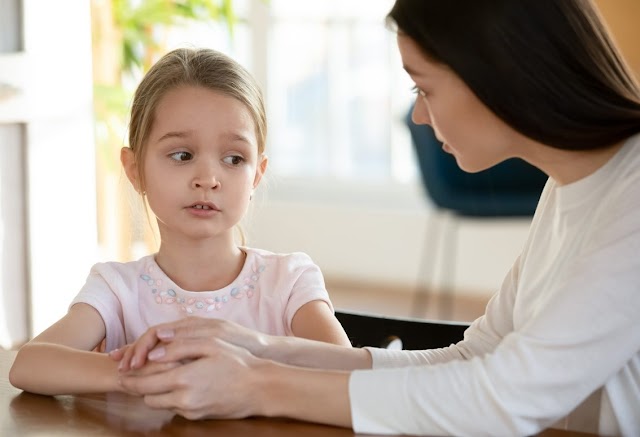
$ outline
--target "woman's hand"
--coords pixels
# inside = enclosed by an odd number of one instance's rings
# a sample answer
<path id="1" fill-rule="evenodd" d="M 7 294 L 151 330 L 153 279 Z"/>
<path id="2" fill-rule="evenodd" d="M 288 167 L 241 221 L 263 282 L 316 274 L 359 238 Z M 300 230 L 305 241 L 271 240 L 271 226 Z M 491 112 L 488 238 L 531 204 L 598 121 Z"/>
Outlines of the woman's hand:
<path id="1" fill-rule="evenodd" d="M 214 418 L 238 418 L 261 414 L 258 398 L 260 379 L 260 368 L 268 363 L 253 356 L 248 350 L 235 346 L 215 337 L 194 337 L 186 339 L 179 339 L 157 346 L 149 355 L 149 362 L 139 370 L 132 370 L 121 375 L 120 383 L 125 392 L 143 396 L 146 404 L 154 408 L 169 409 L 188 419 Z M 158 373 L 145 371 L 146 368 L 169 365 L 180 362 L 187 362 Z"/>
<path id="2" fill-rule="evenodd" d="M 134 343 L 111 353 L 112 359 L 120 361 L 119 370 L 123 372 L 143 367 L 152 351 L 156 348 L 177 340 L 197 340 L 210 341 L 214 339 L 219 339 L 245 349 L 254 355 L 261 356 L 271 340 L 270 336 L 262 334 L 229 321 L 216 319 L 207 319 L 196 317 L 189 317 L 174 322 L 158 325 L 150 328 Z"/>

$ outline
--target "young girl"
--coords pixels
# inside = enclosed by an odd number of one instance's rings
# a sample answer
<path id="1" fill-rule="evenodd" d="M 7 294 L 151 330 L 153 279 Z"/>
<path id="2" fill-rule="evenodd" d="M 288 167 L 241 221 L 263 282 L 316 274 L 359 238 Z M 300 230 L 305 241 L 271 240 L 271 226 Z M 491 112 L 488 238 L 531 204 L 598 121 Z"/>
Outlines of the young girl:
<path id="1" fill-rule="evenodd" d="M 398 29 L 397 41 L 403 63 L 419 92 L 412 120 L 430 125 L 461 168 L 474 173 L 514 156 L 522 158 L 549 174 L 523 250 L 483 315 L 470 326 L 461 342 L 444 349 L 419 351 L 346 348 L 299 339 L 267 336 L 220 321 L 192 318 L 152 328 L 130 349 L 113 357 L 124 362 L 122 383 L 128 390 L 145 395 L 147 405 L 171 409 L 187 417 L 283 416 L 350 427 L 361 433 L 428 435 L 533 435 L 550 426 L 607 435 L 640 436 L 640 90 L 617 52 L 593 4 L 587 0 L 397 0 L 389 16 Z M 137 370 L 146 358 L 156 365 L 190 359 L 190 363 L 149 376 L 128 373 L 132 357 Z M 215 383 L 202 384 L 203 375 L 215 375 Z"/>
<path id="2" fill-rule="evenodd" d="M 252 195 L 267 167 L 267 158 L 264 154 L 267 127 L 261 91 L 248 72 L 228 57 L 212 50 L 178 49 L 167 54 L 145 75 L 133 98 L 128 148 L 122 148 L 121 160 L 128 179 L 149 205 L 157 220 L 161 242 L 157 253 L 129 263 L 101 263 L 93 267 L 85 285 L 71 304 L 68 314 L 19 350 L 10 374 L 11 383 L 18 388 L 43 394 L 102 392 L 119 390 L 117 364 L 105 354 L 90 352 L 104 340 L 106 353 L 133 342 L 151 326 L 189 316 L 229 319 L 247 327 L 272 335 L 291 335 L 349 346 L 349 342 L 333 311 L 320 271 L 307 255 L 300 253 L 285 255 L 239 246 L 234 242 L 234 228 L 246 212 Z"/>

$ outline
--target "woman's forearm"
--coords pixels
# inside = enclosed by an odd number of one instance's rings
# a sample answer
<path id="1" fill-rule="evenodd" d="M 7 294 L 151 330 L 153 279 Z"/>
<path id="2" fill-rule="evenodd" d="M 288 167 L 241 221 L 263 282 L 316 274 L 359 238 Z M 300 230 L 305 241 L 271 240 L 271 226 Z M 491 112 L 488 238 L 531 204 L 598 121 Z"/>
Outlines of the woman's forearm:
<path id="1" fill-rule="evenodd" d="M 105 354 L 79 350 L 56 344 L 35 342 L 23 346 L 18 353 L 11 369 L 9 377 L 12 385 L 23 390 L 35 393 L 47 395 L 93 393 L 115 391 L 121 390 L 118 381 L 117 362 L 112 360 Z"/>
<path id="2" fill-rule="evenodd" d="M 295 337 L 283 337 L 266 335 L 227 321 L 190 317 L 178 321 L 153 327 L 140 337 L 133 346 L 113 353 L 112 358 L 121 362 L 123 371 L 142 367 L 147 361 L 149 352 L 156 348 L 164 348 L 173 343 L 196 342 L 200 345 L 197 354 L 189 348 L 184 349 L 179 347 L 175 350 L 178 355 L 169 357 L 170 361 L 189 359 L 202 355 L 204 350 L 209 348 L 213 339 L 221 340 L 242 348 L 258 357 L 294 366 L 340 370 L 370 369 L 372 364 L 370 353 L 363 349 L 353 348 Z"/>
<path id="3" fill-rule="evenodd" d="M 344 370 L 368 369 L 372 367 L 371 355 L 367 350 L 359 348 L 351 348 L 310 340 L 292 337 L 270 337 L 265 346 L 257 355 L 263 358 L 298 367 L 323 369 Z"/>
<path id="4" fill-rule="evenodd" d="M 287 417 L 307 421 L 345 427 L 352 427 L 348 388 L 350 372 L 341 371 L 333 371 L 299 368 L 271 362 L 263 365 L 261 371 L 257 373 L 260 390 L 255 390 L 258 395 L 257 415 L 272 417 Z"/>

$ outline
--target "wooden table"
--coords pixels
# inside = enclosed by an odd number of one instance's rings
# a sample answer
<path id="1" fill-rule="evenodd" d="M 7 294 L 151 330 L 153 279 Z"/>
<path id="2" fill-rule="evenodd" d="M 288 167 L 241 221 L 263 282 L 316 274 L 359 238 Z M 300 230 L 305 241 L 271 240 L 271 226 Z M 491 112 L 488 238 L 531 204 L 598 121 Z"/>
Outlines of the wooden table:
<path id="1" fill-rule="evenodd" d="M 344 437 L 363 436 L 348 429 L 312 424 L 290 420 L 258 418 L 239 420 L 217 420 L 189 421 L 168 411 L 149 409 L 139 398 L 118 393 L 81 396 L 44 396 L 25 393 L 11 386 L 8 380 L 8 373 L 16 353 L 0 350 L 0 436 L 19 436 L 23 437 L 56 435 L 63 436 L 133 436 L 138 435 L 163 436 L 286 437 Z M 547 430 L 539 435 L 545 437 L 586 436 L 586 434 L 574 433 L 557 430 Z"/>

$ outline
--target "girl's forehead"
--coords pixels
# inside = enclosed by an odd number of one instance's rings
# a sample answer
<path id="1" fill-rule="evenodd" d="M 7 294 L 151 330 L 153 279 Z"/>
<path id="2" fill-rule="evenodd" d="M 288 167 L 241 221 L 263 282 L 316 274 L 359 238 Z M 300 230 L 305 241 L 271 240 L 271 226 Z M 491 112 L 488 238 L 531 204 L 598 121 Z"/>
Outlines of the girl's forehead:
<path id="1" fill-rule="evenodd" d="M 180 138 L 215 137 L 230 143 L 245 142 L 254 146 L 258 150 L 258 138 L 254 116 L 244 103 L 234 97 L 222 92 L 201 87 L 183 87 L 168 90 L 158 101 L 153 114 L 149 131 L 148 140 L 152 143 L 162 143 L 165 138 Z"/>
<path id="2" fill-rule="evenodd" d="M 254 124 L 251 110 L 246 104 L 234 96 L 219 90 L 194 86 L 181 86 L 169 90 L 159 99 L 155 108 L 154 120 L 160 120 L 168 122 L 192 122 L 196 124 L 211 115 L 216 115 L 216 119 L 221 118 L 229 122 L 237 122 L 233 124 Z"/>

